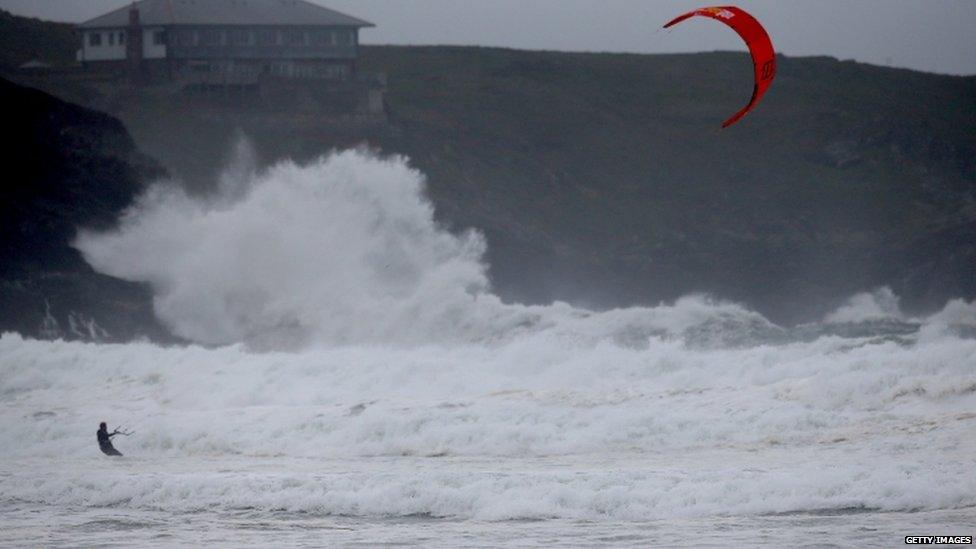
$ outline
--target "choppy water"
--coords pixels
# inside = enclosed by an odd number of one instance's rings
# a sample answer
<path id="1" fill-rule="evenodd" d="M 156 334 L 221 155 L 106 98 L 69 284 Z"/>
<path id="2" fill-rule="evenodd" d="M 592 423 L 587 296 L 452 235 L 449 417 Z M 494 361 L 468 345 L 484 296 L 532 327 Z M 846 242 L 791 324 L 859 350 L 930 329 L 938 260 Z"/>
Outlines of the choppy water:
<path id="1" fill-rule="evenodd" d="M 142 343 L 120 345 L 26 340 L 12 333 L 0 337 L 0 544 L 20 545 L 236 545 L 579 546 L 610 545 L 727 546 L 733 543 L 800 546 L 899 545 L 905 535 L 971 535 L 976 528 L 976 304 L 956 300 L 934 316 L 909 318 L 888 289 L 860 295 L 821 321 L 786 330 L 744 307 L 694 295 L 669 304 L 596 313 L 557 303 L 543 308 L 501 303 L 492 293 L 480 257 L 485 244 L 474 232 L 458 238 L 435 226 L 419 177 L 399 160 L 378 160 L 361 153 L 344 153 L 308 167 L 284 166 L 251 177 L 220 199 L 202 205 L 171 191 L 156 190 L 127 216 L 118 234 L 82 236 L 78 244 L 95 266 L 110 274 L 153 283 L 158 315 L 183 336 L 208 345 L 164 348 Z M 98 421 L 128 425 L 136 434 L 116 441 L 126 458 L 104 458 L 94 442 Z M 152 257 L 131 258 L 150 248 Z"/>
<path id="2" fill-rule="evenodd" d="M 610 546 L 722 547 L 735 545 L 785 547 L 890 547 L 900 544 L 905 535 L 939 532 L 973 532 L 976 522 L 971 509 L 910 512 L 874 512 L 854 509 L 782 514 L 654 519 L 637 521 L 552 519 L 495 521 L 418 516 L 390 517 L 325 516 L 308 513 L 272 512 L 251 510 L 174 512 L 113 507 L 62 507 L 7 501 L 1 509 L 6 524 L 0 537 L 5 544 L 29 546 L 60 546 L 179 547 L 205 545 L 242 547 L 323 546 L 364 547 L 587 547 Z"/>
<path id="3" fill-rule="evenodd" d="M 810 341 L 730 347 L 696 347 L 679 338 L 650 339 L 642 348 L 611 341 L 534 335 L 500 345 L 395 349 L 352 347 L 258 354 L 238 346 L 212 349 L 28 341 L 9 334 L 0 339 L 0 500 L 6 525 L 0 539 L 18 543 L 40 535 L 50 544 L 133 543 L 167 545 L 208 542 L 261 545 L 262 541 L 463 546 L 506 544 L 526 546 L 615 544 L 722 545 L 730 541 L 848 544 L 855 540 L 886 547 L 903 535 L 966 534 L 976 523 L 976 340 L 960 337 L 951 327 L 932 324 L 911 335 L 855 337 L 823 336 Z M 117 461 L 98 454 L 93 432 L 101 419 L 124 422 L 137 431 L 117 444 L 128 456 Z"/>

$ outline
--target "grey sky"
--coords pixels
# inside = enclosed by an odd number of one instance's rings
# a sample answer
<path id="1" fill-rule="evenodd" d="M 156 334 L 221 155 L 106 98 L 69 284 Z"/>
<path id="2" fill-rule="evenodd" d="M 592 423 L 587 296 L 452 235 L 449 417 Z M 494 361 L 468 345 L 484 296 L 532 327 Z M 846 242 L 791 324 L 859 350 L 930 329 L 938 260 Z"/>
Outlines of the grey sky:
<path id="1" fill-rule="evenodd" d="M 658 32 L 659 26 L 675 15 L 711 3 L 705 0 L 312 0 L 329 7 L 376 23 L 378 28 L 365 30 L 361 39 L 368 44 L 455 44 L 580 51 L 607 51 L 653 53 L 745 49 L 734 33 L 712 20 L 691 20 L 669 31 Z M 767 28 L 779 52 L 794 56 L 823 55 L 934 72 L 976 75 L 976 0 L 736 0 L 735 4 L 753 13 Z M 130 3 L 126 0 L 0 0 L 0 7 L 19 14 L 64 21 L 78 22 Z"/>

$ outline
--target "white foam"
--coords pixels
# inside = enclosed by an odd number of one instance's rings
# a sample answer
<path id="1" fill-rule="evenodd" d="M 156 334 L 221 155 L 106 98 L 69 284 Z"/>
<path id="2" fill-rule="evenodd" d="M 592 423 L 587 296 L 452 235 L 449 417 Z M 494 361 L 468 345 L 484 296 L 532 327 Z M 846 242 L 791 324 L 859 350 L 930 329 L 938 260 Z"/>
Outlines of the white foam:
<path id="1" fill-rule="evenodd" d="M 861 293 L 852 297 L 843 305 L 835 311 L 827 315 L 823 320 L 833 323 L 852 323 L 876 320 L 900 320 L 904 318 L 900 308 L 900 300 L 889 287 L 882 287 L 871 292 Z"/>
<path id="2" fill-rule="evenodd" d="M 976 451 L 976 344 L 953 326 L 976 323 L 976 305 L 957 300 L 933 317 L 918 319 L 919 333 L 792 338 L 748 308 L 702 296 L 687 296 L 674 303 L 596 313 L 558 303 L 540 308 L 503 303 L 491 293 L 481 258 L 486 243 L 476 232 L 453 235 L 436 226 L 420 177 L 402 158 L 378 159 L 362 152 L 343 152 L 304 167 L 286 163 L 260 175 L 243 168 L 224 183 L 225 194 L 203 204 L 169 188 L 156 187 L 126 216 L 119 231 L 108 234 L 83 233 L 77 245 L 102 272 L 153 284 L 158 315 L 181 335 L 217 348 L 32 341 L 10 333 L 0 337 L 0 466 L 18 474 L 0 475 L 2 496 L 55 505 L 112 505 L 179 510 L 246 507 L 360 515 L 430 515 L 487 518 L 638 518 L 859 507 L 894 510 L 953 508 L 976 504 L 972 472 Z M 839 323 L 902 319 L 894 293 L 883 290 L 855 298 L 827 319 Z M 116 440 L 127 459 L 103 462 L 93 439 L 98 421 L 127 424 L 137 434 Z"/>
<path id="3" fill-rule="evenodd" d="M 0 419 L 0 459 L 74 463 L 98 458 L 93 429 L 102 420 L 127 424 L 137 435 L 117 440 L 120 449 L 139 460 L 187 460 L 204 471 L 134 479 L 108 474 L 103 480 L 78 486 L 79 476 L 42 474 L 36 498 L 62 504 L 123 500 L 170 509 L 251 503 L 261 508 L 378 514 L 426 513 L 476 517 L 588 517 L 607 506 L 613 516 L 785 511 L 840 506 L 903 509 L 972 505 L 971 468 L 976 447 L 970 435 L 976 414 L 976 342 L 948 335 L 909 345 L 830 337 L 807 343 L 727 349 L 696 349 L 670 338 L 656 339 L 643 349 L 619 345 L 612 340 L 568 339 L 543 332 L 504 344 L 404 349 L 355 346 L 290 353 L 252 353 L 240 346 L 214 349 L 29 341 L 8 333 L 0 339 L 0 393 L 5 397 Z M 277 456 L 271 463 L 328 459 L 356 473 L 321 482 L 312 473 L 267 477 L 265 464 L 250 473 L 248 469 Z M 511 474 L 471 473 L 465 461 L 491 457 L 491 465 Z M 442 472 L 417 474 L 392 458 L 433 462 Z M 4 478 L 0 486 L 5 494 L 26 494 L 31 489 L 14 478 Z M 397 474 L 358 469 L 363 460 L 381 460 Z M 159 468 L 134 464 L 138 476 Z M 237 470 L 233 476 L 214 474 L 217 468 Z M 630 464 L 631 474 L 617 474 L 621 463 Z"/>
<path id="4" fill-rule="evenodd" d="M 362 152 L 346 151 L 302 167 L 287 162 L 257 176 L 246 170 L 225 173 L 225 197 L 211 202 L 193 201 L 173 186 L 155 186 L 123 220 L 121 230 L 110 234 L 82 233 L 76 242 L 88 261 L 105 274 L 152 283 L 157 313 L 177 334 L 200 342 L 224 344 L 242 341 L 280 347 L 317 343 L 450 341 L 481 336 L 498 313 L 501 304 L 487 292 L 488 282 L 481 261 L 485 241 L 474 231 L 456 237 L 434 225 L 432 207 L 422 196 L 422 177 L 400 158 L 379 159 Z M 233 172 L 241 179 L 236 187 L 230 183 Z"/>
<path id="5" fill-rule="evenodd" d="M 88 461 L 86 471 L 71 469 L 79 464 L 65 464 L 45 470 L 46 475 L 14 475 L 1 481 L 5 496 L 25 501 L 68 507 L 116 507 L 184 512 L 248 510 L 262 512 L 278 511 L 368 517 L 434 516 L 490 520 L 559 518 L 596 521 L 645 520 L 734 514 L 739 515 L 832 509 L 920 510 L 961 508 L 974 504 L 976 483 L 961 463 L 943 468 L 926 462 L 872 463 L 869 455 L 859 455 L 865 463 L 841 466 L 825 465 L 803 460 L 786 467 L 768 465 L 743 455 L 726 454 L 727 463 L 696 464 L 693 457 L 682 470 L 669 463 L 655 463 L 653 467 L 635 468 L 634 463 L 602 462 L 603 469 L 553 459 L 551 468 L 536 462 L 497 464 L 446 459 L 431 463 L 403 460 L 369 464 L 300 463 L 284 460 L 255 462 L 220 462 L 221 471 L 208 470 L 208 462 L 143 462 L 125 472 Z M 21 469 L 34 473 L 36 466 L 24 465 Z"/>
<path id="6" fill-rule="evenodd" d="M 353 344 L 416 345 L 504 341 L 530 331 L 571 331 L 575 336 L 602 337 L 613 334 L 639 341 L 656 332 L 680 332 L 710 319 L 736 323 L 767 323 L 761 316 L 740 307 L 701 296 L 685 297 L 673 305 L 649 309 L 633 308 L 597 315 L 562 304 L 538 308 L 503 304 L 490 290 L 482 257 L 486 244 L 477 231 L 454 235 L 436 226 L 429 202 L 423 196 L 423 177 L 399 157 L 379 159 L 361 150 L 334 154 L 304 167 L 287 162 L 257 175 L 243 161 L 223 175 L 222 195 L 211 201 L 192 200 L 172 185 L 156 185 L 123 219 L 120 230 L 105 234 L 82 232 L 75 244 L 93 266 L 109 275 L 152 284 L 157 315 L 180 336 L 206 344 L 246 343 L 257 349 L 282 349 Z"/>

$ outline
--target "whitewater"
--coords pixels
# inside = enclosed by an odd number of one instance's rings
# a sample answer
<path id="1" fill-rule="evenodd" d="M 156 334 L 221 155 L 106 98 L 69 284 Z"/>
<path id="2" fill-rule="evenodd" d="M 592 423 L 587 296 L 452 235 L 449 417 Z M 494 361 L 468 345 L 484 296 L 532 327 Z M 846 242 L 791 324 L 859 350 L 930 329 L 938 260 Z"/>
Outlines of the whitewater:
<path id="1" fill-rule="evenodd" d="M 74 244 L 97 271 L 152 286 L 156 315 L 187 344 L 38 341 L 10 333 L 0 336 L 0 544 L 62 546 L 308 545 L 543 546 L 896 545 L 907 535 L 973 535 L 976 518 L 976 303 L 954 300 L 937 313 L 915 318 L 900 311 L 897 296 L 885 287 L 860 294 L 823 319 L 796 327 L 779 327 L 743 305 L 695 294 L 670 303 L 597 312 L 559 303 L 539 307 L 504 302 L 493 293 L 483 257 L 488 244 L 478 231 L 452 232 L 437 224 L 420 175 L 404 157 L 379 157 L 365 150 L 337 152 L 303 166 L 288 162 L 258 171 L 244 142 L 213 197 L 189 197 L 172 181 L 153 186 L 109 233 L 81 232 Z M 94 438 L 99 421 L 128 426 L 135 434 L 115 439 L 124 459 L 101 456 Z"/>

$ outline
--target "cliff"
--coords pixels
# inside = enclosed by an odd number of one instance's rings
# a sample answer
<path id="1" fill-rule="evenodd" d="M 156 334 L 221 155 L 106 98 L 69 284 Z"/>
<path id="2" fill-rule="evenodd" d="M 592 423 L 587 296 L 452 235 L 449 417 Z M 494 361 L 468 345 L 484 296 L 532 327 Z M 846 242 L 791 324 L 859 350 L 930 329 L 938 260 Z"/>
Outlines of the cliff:
<path id="1" fill-rule="evenodd" d="M 780 58 L 778 80 L 757 110 L 729 130 L 717 130 L 722 120 L 746 102 L 752 85 L 748 56 L 729 53 L 655 56 L 532 52 L 473 48 L 383 48 L 368 48 L 362 66 L 389 74 L 388 102 L 397 127 L 397 138 L 381 140 L 385 148 L 408 154 L 430 178 L 430 192 L 444 218 L 455 225 L 482 227 L 489 235 L 493 279 L 506 295 L 521 300 L 573 299 L 608 306 L 668 299 L 695 290 L 747 302 L 782 322 L 802 321 L 821 314 L 853 292 L 889 284 L 913 310 L 940 307 L 948 297 L 976 297 L 976 78 L 950 77 L 821 58 Z"/>
<path id="2" fill-rule="evenodd" d="M 36 61 L 53 66 L 63 66 L 75 63 L 75 52 L 78 47 L 78 38 L 71 24 L 55 23 L 32 18 L 19 17 L 0 9 L 0 68 L 16 68 L 27 62 Z"/>
<path id="3" fill-rule="evenodd" d="M 3 107 L 5 123 L 1 131 L 6 174 L 0 181 L 0 304 L 0 331 L 15 331 L 32 335 L 113 341 L 145 336 L 160 340 L 171 339 L 153 318 L 148 288 L 96 274 L 70 245 L 78 227 L 105 228 L 113 226 L 122 210 L 130 204 L 147 182 L 165 174 L 159 166 L 139 152 L 121 122 L 106 115 L 63 102 L 41 92 L 0 80 L 0 103 Z"/>

